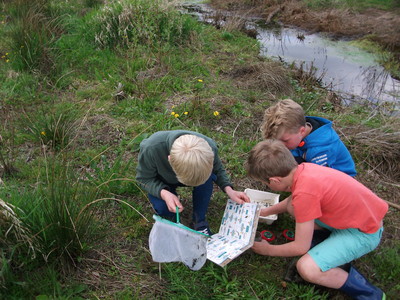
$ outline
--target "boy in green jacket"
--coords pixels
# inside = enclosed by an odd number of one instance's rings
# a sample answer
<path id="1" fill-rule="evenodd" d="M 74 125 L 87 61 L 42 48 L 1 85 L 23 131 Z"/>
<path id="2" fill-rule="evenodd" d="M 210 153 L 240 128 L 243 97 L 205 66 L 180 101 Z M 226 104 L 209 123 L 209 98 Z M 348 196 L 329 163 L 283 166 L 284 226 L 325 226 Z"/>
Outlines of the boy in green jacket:
<path id="1" fill-rule="evenodd" d="M 233 189 L 226 172 L 218 155 L 218 149 L 214 140 L 196 132 L 181 130 L 172 131 L 159 131 L 142 141 L 140 145 L 136 178 L 141 187 L 148 192 L 149 199 L 155 210 L 160 216 L 172 219 L 178 206 L 180 213 L 184 208 L 176 192 L 177 187 L 184 186 L 193 187 L 192 195 L 193 201 L 193 228 L 198 231 L 210 235 L 212 234 L 206 219 L 206 214 L 213 190 L 213 181 L 233 200 L 240 204 L 250 201 L 246 194 Z"/>

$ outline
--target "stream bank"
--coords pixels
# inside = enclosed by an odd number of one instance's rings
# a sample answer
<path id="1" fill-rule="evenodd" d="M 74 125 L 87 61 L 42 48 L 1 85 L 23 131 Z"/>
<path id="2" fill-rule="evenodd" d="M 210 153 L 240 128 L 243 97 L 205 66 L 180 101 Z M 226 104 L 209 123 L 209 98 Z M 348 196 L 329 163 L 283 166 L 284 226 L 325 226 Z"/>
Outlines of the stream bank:
<path id="1" fill-rule="evenodd" d="M 283 25 L 270 21 L 285 8 L 279 7 L 266 18 L 255 15 L 255 11 L 236 10 L 232 11 L 218 10 L 198 1 L 190 1 L 183 6 L 186 12 L 196 16 L 199 20 L 212 24 L 217 27 L 229 27 L 234 23 L 243 30 L 249 33 L 259 41 L 261 46 L 260 56 L 272 58 L 288 64 L 293 64 L 298 68 L 304 69 L 306 73 L 312 74 L 322 86 L 338 95 L 344 104 L 365 103 L 371 104 L 376 107 L 384 107 L 388 113 L 392 113 L 399 107 L 400 91 L 400 81 L 392 77 L 389 72 L 384 69 L 376 56 L 353 45 L 351 41 L 343 39 L 332 39 L 332 35 L 315 33 L 296 27 Z"/>

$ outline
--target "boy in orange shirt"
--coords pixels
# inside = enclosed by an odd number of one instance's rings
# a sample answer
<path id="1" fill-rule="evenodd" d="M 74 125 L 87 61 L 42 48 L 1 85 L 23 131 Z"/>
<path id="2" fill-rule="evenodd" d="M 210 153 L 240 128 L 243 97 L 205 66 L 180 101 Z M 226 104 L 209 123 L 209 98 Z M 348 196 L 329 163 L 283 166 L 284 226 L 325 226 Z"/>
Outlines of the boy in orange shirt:
<path id="1" fill-rule="evenodd" d="M 266 140 L 259 143 L 251 150 L 247 163 L 247 170 L 250 177 L 265 184 L 274 191 L 284 191 L 292 193 L 292 201 L 285 200 L 273 206 L 262 209 L 260 216 L 289 212 L 294 216 L 296 223 L 295 233 L 296 237 L 295 241 L 280 245 L 271 245 L 267 241 L 255 242 L 252 249 L 258 254 L 272 256 L 301 256 L 296 265 L 298 272 L 303 279 L 312 283 L 331 288 L 339 289 L 355 299 L 384 299 L 385 295 L 381 290 L 370 283 L 352 266 L 348 272 L 339 267 L 374 250 L 379 244 L 383 230 L 383 219 L 388 209 L 388 204 L 366 187 L 348 175 L 336 170 L 310 163 L 303 163 L 298 165 L 293 156 L 281 141 L 273 140 Z M 314 229 L 322 227 L 330 231 L 330 236 L 319 244 L 310 249 Z"/>

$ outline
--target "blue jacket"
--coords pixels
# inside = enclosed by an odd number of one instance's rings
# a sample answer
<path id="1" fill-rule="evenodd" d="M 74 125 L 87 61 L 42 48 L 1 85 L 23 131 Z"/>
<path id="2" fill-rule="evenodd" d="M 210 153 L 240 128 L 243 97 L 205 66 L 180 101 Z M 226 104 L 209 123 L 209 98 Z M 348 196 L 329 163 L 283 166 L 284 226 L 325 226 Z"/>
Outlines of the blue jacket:
<path id="1" fill-rule="evenodd" d="M 312 119 L 324 124 L 320 127 L 310 133 L 304 140 L 304 146 L 291 150 L 292 154 L 296 157 L 301 157 L 304 161 L 314 163 L 319 165 L 326 166 L 339 170 L 351 176 L 356 176 L 355 164 L 350 153 L 336 132 L 332 127 L 332 122 L 326 119 L 318 117 L 310 117 L 306 117 Z"/>

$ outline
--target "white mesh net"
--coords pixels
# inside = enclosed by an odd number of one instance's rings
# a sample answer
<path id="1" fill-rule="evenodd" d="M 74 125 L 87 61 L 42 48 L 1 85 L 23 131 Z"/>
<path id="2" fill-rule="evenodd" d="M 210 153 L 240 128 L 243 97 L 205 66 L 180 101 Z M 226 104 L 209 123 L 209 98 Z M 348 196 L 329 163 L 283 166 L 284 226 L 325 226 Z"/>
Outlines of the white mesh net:
<path id="1" fill-rule="evenodd" d="M 152 228 L 149 238 L 149 247 L 154 262 L 182 262 L 189 268 L 196 271 L 202 268 L 207 259 L 207 252 L 206 248 L 208 236 L 197 232 L 179 223 L 174 223 L 155 215 L 153 217 L 156 221 Z"/>

